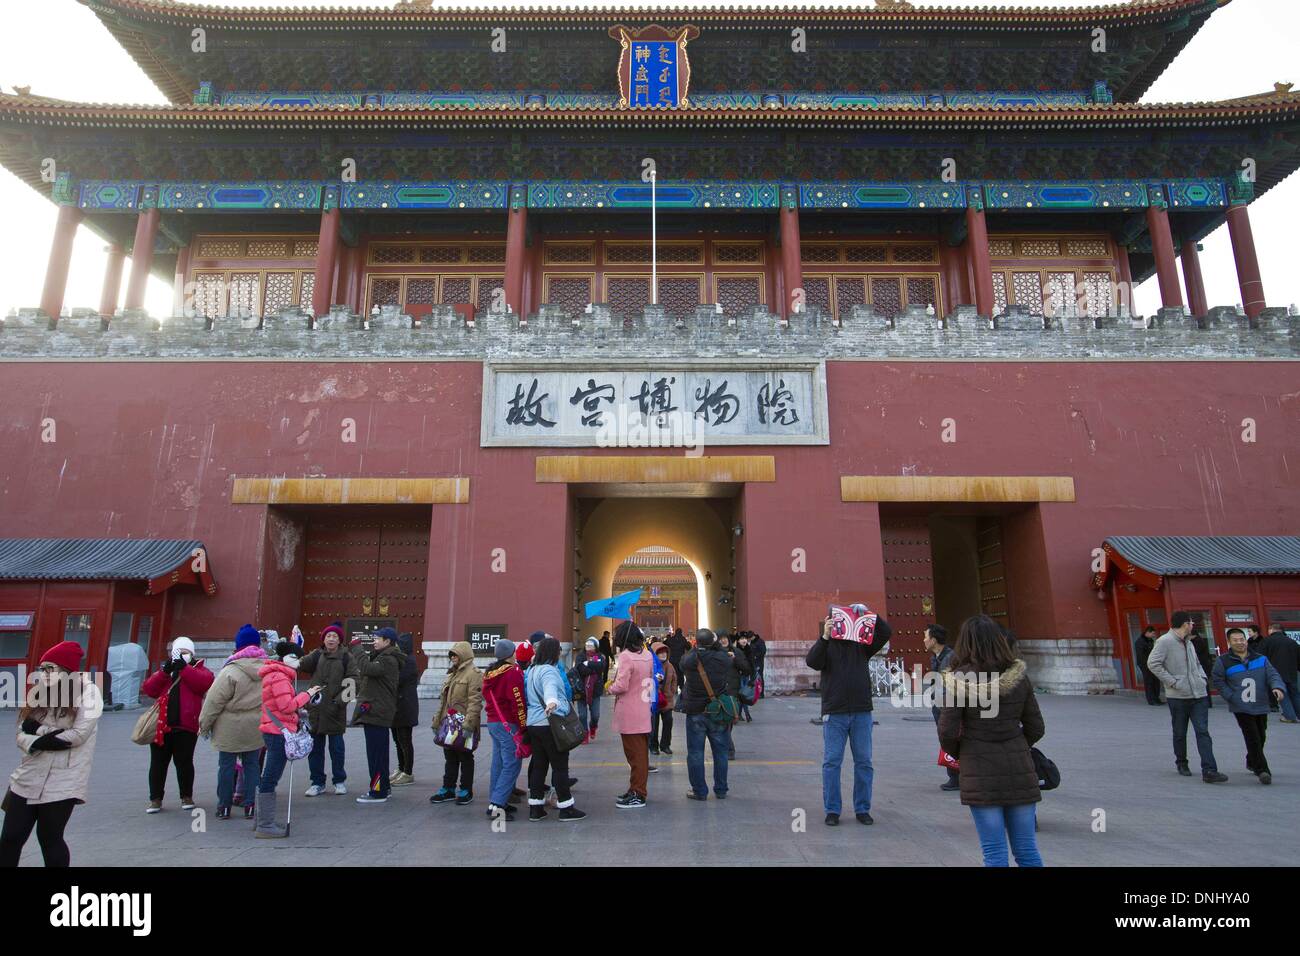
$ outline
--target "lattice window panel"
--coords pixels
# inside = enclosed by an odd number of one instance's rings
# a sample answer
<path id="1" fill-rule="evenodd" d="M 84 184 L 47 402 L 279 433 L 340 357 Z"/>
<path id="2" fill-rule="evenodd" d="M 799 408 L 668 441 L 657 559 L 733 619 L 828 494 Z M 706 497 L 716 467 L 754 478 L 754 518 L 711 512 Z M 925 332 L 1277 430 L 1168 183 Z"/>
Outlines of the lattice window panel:
<path id="1" fill-rule="evenodd" d="M 658 262 L 669 264 L 701 264 L 703 260 L 703 244 L 689 243 L 670 243 L 668 244 L 660 244 L 658 248 Z"/>
<path id="2" fill-rule="evenodd" d="M 870 281 L 870 290 L 872 303 L 877 313 L 893 318 L 899 315 L 902 310 L 902 284 L 899 278 L 885 278 L 873 277 Z"/>
<path id="3" fill-rule="evenodd" d="M 926 305 L 934 305 L 937 311 L 939 306 L 936 281 L 932 278 L 924 277 L 909 277 L 906 281 L 907 302 L 909 306 Z"/>
<path id="4" fill-rule="evenodd" d="M 866 304 L 866 280 L 861 277 L 849 277 L 841 276 L 835 278 L 835 314 L 842 320 L 851 318 L 853 306 Z"/>
<path id="5" fill-rule="evenodd" d="M 1008 304 L 1008 293 L 1005 273 L 998 273 L 992 275 L 993 282 L 994 302 L 994 307 L 993 312 L 995 317 L 1006 312 Z"/>
<path id="6" fill-rule="evenodd" d="M 294 258 L 315 258 L 318 253 L 319 244 L 318 240 L 298 240 L 293 243 L 293 249 L 292 254 Z"/>
<path id="7" fill-rule="evenodd" d="M 607 280 L 606 297 L 612 313 L 620 318 L 630 317 L 640 313 L 650 301 L 650 278 L 646 277 L 612 277 Z"/>
<path id="8" fill-rule="evenodd" d="M 646 243 L 623 244 L 619 243 L 611 243 L 604 246 L 604 262 L 612 264 L 634 264 L 649 263 L 651 259 L 650 245 Z"/>
<path id="9" fill-rule="evenodd" d="M 203 239 L 198 243 L 197 258 L 203 259 L 239 258 L 242 254 L 243 243 L 237 239 Z"/>
<path id="10" fill-rule="evenodd" d="M 718 264 L 757 264 L 762 262 L 762 246 L 756 243 L 713 243 L 713 261 Z"/>
<path id="11" fill-rule="evenodd" d="M 835 263 L 840 261 L 840 249 L 837 245 L 829 244 L 802 244 L 800 256 L 802 263 Z"/>
<path id="12" fill-rule="evenodd" d="M 417 249 L 412 246 L 388 245 L 380 244 L 372 247 L 371 254 L 371 263 L 379 265 L 406 264 L 415 264 Z"/>
<path id="13" fill-rule="evenodd" d="M 1089 258 L 1109 258 L 1110 254 L 1107 242 L 1103 239 L 1067 239 L 1066 245 L 1067 255 L 1072 257 Z"/>
<path id="14" fill-rule="evenodd" d="M 1059 257 L 1061 253 L 1061 245 L 1059 239 L 1025 239 L 1020 242 L 1021 254 L 1025 257 Z"/>
<path id="15" fill-rule="evenodd" d="M 887 249 L 886 245 L 872 244 L 870 245 L 846 245 L 844 251 L 846 261 L 853 263 L 885 263 L 887 259 Z"/>
<path id="16" fill-rule="evenodd" d="M 377 306 L 400 305 L 402 281 L 400 277 L 374 277 L 371 281 L 371 306 Z"/>
<path id="17" fill-rule="evenodd" d="M 198 316 L 213 318 L 224 315 L 225 276 L 220 273 L 200 273 L 193 276 L 193 309 Z"/>
<path id="18" fill-rule="evenodd" d="M 282 259 L 288 256 L 289 243 L 285 240 L 249 240 L 247 244 L 247 258 L 258 259 Z"/>
<path id="19" fill-rule="evenodd" d="M 477 282 L 476 310 L 480 312 L 490 311 L 496 289 L 502 289 L 500 302 L 504 303 L 504 278 L 500 276 L 479 276 Z"/>
<path id="20" fill-rule="evenodd" d="M 419 248 L 418 253 L 420 264 L 458 264 L 464 261 L 464 249 L 459 246 L 427 246 Z"/>
<path id="21" fill-rule="evenodd" d="M 591 302 L 591 280 L 587 277 L 550 277 L 547 286 L 547 300 L 550 305 L 562 307 L 569 316 L 574 317 L 582 314 Z"/>
<path id="22" fill-rule="evenodd" d="M 441 303 L 446 304 L 470 303 L 472 293 L 472 278 L 468 276 L 444 276 L 442 282 Z"/>
<path id="23" fill-rule="evenodd" d="M 717 301 L 722 307 L 725 313 L 732 314 L 748 313 L 761 303 L 761 278 L 756 276 L 734 277 L 720 276 L 716 278 Z"/>
<path id="24" fill-rule="evenodd" d="M 549 264 L 594 264 L 595 258 L 594 245 L 587 243 L 546 243 L 545 248 L 545 261 Z"/>
<path id="25" fill-rule="evenodd" d="M 231 273 L 229 288 L 230 295 L 229 302 L 231 315 L 242 317 L 247 317 L 259 314 L 260 296 L 260 273 Z"/>
<path id="26" fill-rule="evenodd" d="M 812 277 L 804 276 L 803 281 L 803 286 L 805 297 L 804 302 L 807 307 L 818 307 L 828 313 L 832 311 L 831 295 L 831 277 Z"/>
<path id="27" fill-rule="evenodd" d="M 1111 272 L 1085 272 L 1083 278 L 1086 314 L 1092 318 L 1109 316 L 1114 296 Z"/>
<path id="28" fill-rule="evenodd" d="M 438 281 L 436 277 L 409 277 L 406 284 L 405 301 L 406 306 L 417 305 L 432 305 L 436 302 Z"/>
<path id="29" fill-rule="evenodd" d="M 472 263 L 485 264 L 495 264 L 504 263 L 506 258 L 505 244 L 501 245 L 486 245 L 469 247 L 468 261 Z"/>
<path id="30" fill-rule="evenodd" d="M 989 252 L 991 258 L 1014 258 L 1014 246 L 1012 241 L 1008 239 L 991 239 L 989 242 Z"/>
<path id="31" fill-rule="evenodd" d="M 894 263 L 934 263 L 937 259 L 937 251 L 934 246 L 924 245 L 898 245 L 890 247 Z"/>
<path id="32" fill-rule="evenodd" d="M 1041 276 L 1038 272 L 1030 273 L 1018 272 L 1013 274 L 1013 292 L 1016 304 L 1026 308 L 1029 313 L 1035 315 L 1043 315 L 1043 292 Z"/>
<path id="33" fill-rule="evenodd" d="M 299 303 L 300 305 L 310 307 L 312 301 L 314 290 L 315 276 L 314 272 L 302 272 L 301 277 Z"/>
<path id="34" fill-rule="evenodd" d="M 1076 312 L 1076 278 L 1073 272 L 1064 273 L 1056 272 L 1047 274 L 1046 287 L 1046 302 L 1045 307 L 1048 315 L 1061 318 L 1073 316 Z"/>
<path id="35" fill-rule="evenodd" d="M 700 279 L 693 277 L 673 277 L 659 276 L 659 301 L 663 306 L 667 315 L 674 318 L 682 318 L 693 316 L 700 301 Z"/>
<path id="36" fill-rule="evenodd" d="M 285 273 L 266 273 L 265 280 L 264 314 L 273 315 L 296 304 L 294 298 L 296 274 L 292 272 Z"/>

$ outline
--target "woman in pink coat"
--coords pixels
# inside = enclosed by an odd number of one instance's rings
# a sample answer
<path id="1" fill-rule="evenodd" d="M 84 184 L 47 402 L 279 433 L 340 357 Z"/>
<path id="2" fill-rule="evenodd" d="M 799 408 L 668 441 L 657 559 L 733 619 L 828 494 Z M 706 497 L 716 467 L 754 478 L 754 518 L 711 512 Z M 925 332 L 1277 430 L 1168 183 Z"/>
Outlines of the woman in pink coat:
<path id="1" fill-rule="evenodd" d="M 266 755 L 255 804 L 255 837 L 261 839 L 286 837 L 287 829 L 276 824 L 276 788 L 287 763 L 285 744 L 282 729 L 294 732 L 299 728 L 299 710 L 323 688 L 319 685 L 313 685 L 303 692 L 295 692 L 301 649 L 296 643 L 281 640 L 274 649 L 275 659 L 269 661 L 260 668 L 262 699 L 262 718 L 260 726 L 266 750 Z"/>
<path id="2" fill-rule="evenodd" d="M 615 646 L 623 648 L 617 658 L 617 674 L 608 691 L 615 701 L 612 722 L 614 732 L 620 735 L 625 755 L 630 768 L 630 784 L 628 792 L 618 798 L 615 805 L 622 809 L 642 808 L 646 805 L 649 764 L 648 737 L 651 727 L 651 695 L 657 693 L 651 654 L 645 647 L 645 639 L 637 624 L 625 620 L 615 631 Z"/>

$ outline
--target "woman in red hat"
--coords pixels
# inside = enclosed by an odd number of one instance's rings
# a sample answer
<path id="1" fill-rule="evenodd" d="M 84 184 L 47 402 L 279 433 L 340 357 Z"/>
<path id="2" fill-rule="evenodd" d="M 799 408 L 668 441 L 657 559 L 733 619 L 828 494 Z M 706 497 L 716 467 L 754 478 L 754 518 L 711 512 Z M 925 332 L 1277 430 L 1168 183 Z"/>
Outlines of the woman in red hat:
<path id="1" fill-rule="evenodd" d="M 28 705 L 20 709 L 17 744 L 24 757 L 11 777 L 3 802 L 4 818 L 0 836 L 0 867 L 16 867 L 24 845 L 35 828 L 46 867 L 69 867 L 71 855 L 63 834 L 75 805 L 85 802 L 96 739 L 97 722 L 102 712 L 102 698 L 90 675 L 79 671 L 83 651 L 79 644 L 67 640 L 50 649 L 41 657 L 28 698 Z"/>

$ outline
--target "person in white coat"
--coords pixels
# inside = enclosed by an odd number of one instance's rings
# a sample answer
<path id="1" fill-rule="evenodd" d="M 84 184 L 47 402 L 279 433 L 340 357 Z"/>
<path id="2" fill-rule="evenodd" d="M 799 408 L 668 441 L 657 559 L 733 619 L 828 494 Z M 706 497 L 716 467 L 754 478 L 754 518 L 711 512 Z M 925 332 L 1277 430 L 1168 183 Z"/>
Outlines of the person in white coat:
<path id="1" fill-rule="evenodd" d="M 79 670 L 83 651 L 77 642 L 64 641 L 44 653 L 38 666 L 29 706 L 21 707 L 16 741 L 23 757 L 11 776 L 3 803 L 4 817 L 0 835 L 0 867 L 15 867 L 34 828 L 47 867 L 69 867 L 70 853 L 63 835 L 75 806 L 85 802 L 96 740 L 97 722 L 103 711 L 102 697 L 91 676 Z"/>

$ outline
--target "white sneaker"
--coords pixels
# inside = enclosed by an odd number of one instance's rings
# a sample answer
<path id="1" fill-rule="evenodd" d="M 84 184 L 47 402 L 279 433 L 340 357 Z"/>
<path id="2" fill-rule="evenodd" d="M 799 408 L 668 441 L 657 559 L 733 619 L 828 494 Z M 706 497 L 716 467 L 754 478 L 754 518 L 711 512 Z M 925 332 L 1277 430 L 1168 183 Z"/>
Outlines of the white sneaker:
<path id="1" fill-rule="evenodd" d="M 307 797 L 316 797 L 324 792 L 324 786 L 312 784 L 303 794 Z"/>
<path id="2" fill-rule="evenodd" d="M 333 785 L 333 793 L 336 795 L 345 795 L 349 792 L 345 783 L 340 782 Z"/>

